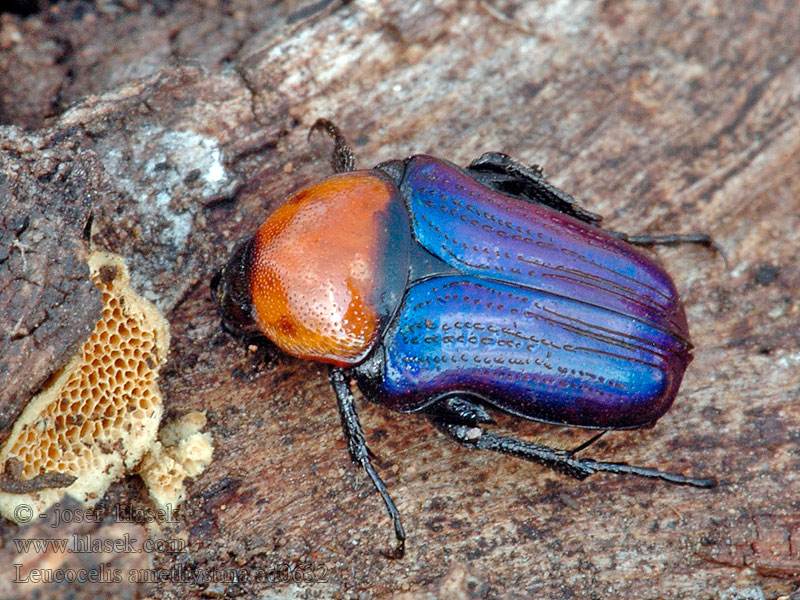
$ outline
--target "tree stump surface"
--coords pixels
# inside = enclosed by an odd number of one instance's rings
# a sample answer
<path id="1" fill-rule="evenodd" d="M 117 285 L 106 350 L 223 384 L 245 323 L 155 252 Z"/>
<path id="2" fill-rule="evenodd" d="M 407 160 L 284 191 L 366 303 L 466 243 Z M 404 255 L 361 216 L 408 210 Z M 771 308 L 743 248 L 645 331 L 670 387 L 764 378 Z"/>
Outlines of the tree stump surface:
<path id="1" fill-rule="evenodd" d="M 168 415 L 206 410 L 215 445 L 214 462 L 189 488 L 188 500 L 158 536 L 187 541 L 181 552 L 149 551 L 149 567 L 164 570 L 164 580 L 152 586 L 74 586 L 76 596 L 183 598 L 738 598 L 788 598 L 800 585 L 799 437 L 800 413 L 800 46 L 797 41 L 800 6 L 795 2 L 465 2 L 399 3 L 384 1 L 263 3 L 122 0 L 117 2 L 57 2 L 31 15 L 0 14 L 0 378 L 0 440 L 28 400 L 87 338 L 98 315 L 100 298 L 88 278 L 86 241 L 125 256 L 135 288 L 156 303 L 171 323 L 172 348 L 160 380 Z M 390 521 L 366 477 L 350 464 L 324 366 L 285 357 L 270 361 L 222 331 L 207 282 L 231 252 L 291 192 L 329 174 L 328 145 L 306 135 L 319 116 L 334 120 L 353 143 L 361 166 L 425 152 L 462 164 L 495 149 L 543 167 L 549 178 L 617 230 L 635 233 L 704 232 L 714 236 L 728 259 L 700 248 L 671 248 L 654 251 L 676 282 L 687 309 L 696 355 L 672 409 L 652 429 L 609 433 L 585 455 L 720 479 L 716 490 L 700 490 L 598 474 L 581 483 L 518 460 L 469 451 L 445 440 L 425 419 L 360 402 L 360 416 L 377 465 L 403 517 L 409 538 L 406 559 L 393 561 L 380 554 L 394 544 Z M 588 434 L 500 417 L 498 427 L 532 439 L 572 448 Z M 114 485 L 100 506 L 149 507 L 142 483 L 133 476 Z M 23 530 L 5 521 L 0 528 L 6 554 Z M 51 588 L 9 588 L 3 579 L 0 590 L 26 598 Z"/>

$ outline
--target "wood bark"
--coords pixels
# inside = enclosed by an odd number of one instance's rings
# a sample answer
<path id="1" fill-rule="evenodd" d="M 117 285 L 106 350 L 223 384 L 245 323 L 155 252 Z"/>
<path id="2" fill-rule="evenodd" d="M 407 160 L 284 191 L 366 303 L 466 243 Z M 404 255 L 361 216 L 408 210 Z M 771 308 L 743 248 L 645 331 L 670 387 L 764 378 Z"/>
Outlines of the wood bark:
<path id="1" fill-rule="evenodd" d="M 30 15 L 0 14 L 0 198 L 0 425 L 5 433 L 27 401 L 87 337 L 100 306 L 85 265 L 87 219 L 93 217 L 91 242 L 127 257 L 134 287 L 156 302 L 171 324 L 173 344 L 161 381 L 170 414 L 206 410 L 216 449 L 213 465 L 189 486 L 189 497 L 174 521 L 160 524 L 162 537 L 188 540 L 185 552 L 148 552 L 149 566 L 164 570 L 166 581 L 119 592 L 165 598 L 249 597 L 438 598 L 777 598 L 795 593 L 800 583 L 800 506 L 798 499 L 800 400 L 800 47 L 797 41 L 798 3 L 591 1 L 296 2 L 283 4 L 124 0 L 117 2 L 58 2 Z M 307 142 L 308 127 L 320 116 L 334 120 L 354 143 L 361 167 L 416 153 L 431 153 L 462 164 L 491 149 L 543 166 L 550 179 L 617 230 L 633 233 L 706 232 L 721 245 L 726 259 L 700 248 L 659 249 L 655 254 L 673 276 L 686 305 L 696 354 L 673 409 L 650 430 L 609 433 L 585 454 L 697 475 L 717 475 L 721 484 L 711 492 L 598 474 L 580 483 L 520 461 L 467 451 L 447 441 L 425 420 L 361 402 L 361 424 L 409 533 L 407 558 L 392 562 L 380 554 L 393 543 L 389 521 L 369 482 L 349 461 L 324 366 L 284 357 L 269 360 L 223 332 L 207 284 L 212 273 L 289 192 L 328 175 L 327 145 Z M 587 434 L 500 417 L 498 428 L 564 447 L 576 446 Z M 142 484 L 133 477 L 113 486 L 100 508 L 150 506 Z M 289 583 L 251 580 L 287 564 L 306 581 Z M 0 528 L 7 550 L 21 529 L 5 521 Z M 222 582 L 196 575 L 218 573 Z"/>

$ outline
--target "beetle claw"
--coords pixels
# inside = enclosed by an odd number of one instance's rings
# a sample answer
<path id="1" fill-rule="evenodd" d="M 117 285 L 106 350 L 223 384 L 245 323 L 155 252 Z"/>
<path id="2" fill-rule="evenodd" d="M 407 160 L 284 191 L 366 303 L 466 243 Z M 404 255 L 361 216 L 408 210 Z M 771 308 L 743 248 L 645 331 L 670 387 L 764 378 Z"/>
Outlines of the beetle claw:
<path id="1" fill-rule="evenodd" d="M 405 538 L 398 540 L 397 546 L 393 550 L 389 551 L 382 551 L 381 554 L 387 558 L 392 560 L 396 560 L 404 558 L 405 553 Z"/>

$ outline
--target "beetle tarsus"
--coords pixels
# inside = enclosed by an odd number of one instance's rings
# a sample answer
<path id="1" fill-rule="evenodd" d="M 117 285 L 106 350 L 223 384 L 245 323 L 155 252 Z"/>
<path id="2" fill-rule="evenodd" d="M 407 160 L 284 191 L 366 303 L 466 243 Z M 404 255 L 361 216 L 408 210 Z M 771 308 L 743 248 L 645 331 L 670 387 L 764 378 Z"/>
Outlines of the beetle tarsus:
<path id="1" fill-rule="evenodd" d="M 601 471 L 619 474 L 631 474 L 649 478 L 658 479 L 678 485 L 687 485 L 702 488 L 711 488 L 716 487 L 717 483 L 716 478 L 692 478 L 681 475 L 643 467 L 634 466 L 623 463 L 600 462 L 592 459 L 581 459 L 579 462 L 587 468 L 597 472 Z"/>
<path id="2" fill-rule="evenodd" d="M 364 469 L 383 500 L 389 514 L 392 519 L 398 544 L 392 552 L 384 553 L 388 558 L 402 558 L 405 551 L 405 534 L 398 510 L 389 495 L 385 484 L 375 470 L 370 461 L 370 456 L 356 410 L 353 396 L 350 388 L 349 379 L 344 370 L 337 368 L 331 368 L 329 379 L 337 398 L 339 412 L 349 451 L 353 462 L 358 464 Z"/>
<path id="3" fill-rule="evenodd" d="M 314 123 L 309 132 L 309 137 L 317 131 L 323 131 L 334 140 L 334 148 L 331 154 L 331 165 L 335 173 L 342 173 L 354 171 L 356 167 L 355 156 L 346 139 L 337 126 L 329 120 L 320 118 Z"/>
<path id="4" fill-rule="evenodd" d="M 438 428 L 458 443 L 471 448 L 488 450 L 514 456 L 543 465 L 580 480 L 600 471 L 621 474 L 629 474 L 658 479 L 679 485 L 686 485 L 702 488 L 716 487 L 717 483 L 714 478 L 693 478 L 643 467 L 632 466 L 624 463 L 602 462 L 587 458 L 576 458 L 573 451 L 555 449 L 548 446 L 484 430 L 480 428 L 441 422 L 435 422 Z M 595 436 L 590 442 L 599 437 Z"/>
<path id="5" fill-rule="evenodd" d="M 697 244 L 709 249 L 713 250 L 721 256 L 727 268 L 728 263 L 726 254 L 722 248 L 713 238 L 706 234 L 699 233 L 685 234 L 671 234 L 654 236 L 652 235 L 632 235 L 617 231 L 606 230 L 607 233 L 629 244 L 638 246 L 651 247 L 659 245 L 670 246 L 675 246 L 685 244 Z"/>
<path id="6" fill-rule="evenodd" d="M 688 243 L 698 244 L 708 248 L 712 248 L 721 251 L 718 245 L 711 237 L 706 234 L 697 233 L 687 234 L 671 234 L 654 236 L 646 234 L 642 235 L 632 235 L 617 231 L 606 230 L 607 233 L 630 244 L 649 247 L 660 245 L 673 246 Z"/>

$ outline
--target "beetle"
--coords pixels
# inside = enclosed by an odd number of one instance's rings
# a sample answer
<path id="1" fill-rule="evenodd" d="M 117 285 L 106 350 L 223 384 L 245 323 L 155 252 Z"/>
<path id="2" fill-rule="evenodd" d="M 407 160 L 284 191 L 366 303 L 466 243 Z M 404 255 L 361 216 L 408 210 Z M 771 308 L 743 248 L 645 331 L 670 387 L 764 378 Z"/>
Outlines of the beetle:
<path id="1" fill-rule="evenodd" d="M 600 228 L 601 217 L 582 208 L 571 196 L 547 182 L 538 166 L 527 167 L 499 152 L 486 153 L 465 168 L 425 154 L 384 162 L 369 170 L 355 170 L 355 157 L 335 124 L 321 118 L 310 131 L 325 131 L 335 141 L 331 161 L 335 174 L 294 194 L 262 224 L 255 235 L 239 245 L 211 283 L 226 329 L 242 334 L 264 336 L 286 354 L 330 364 L 330 377 L 351 459 L 363 468 L 380 495 L 393 522 L 397 544 L 392 556 L 403 556 L 406 536 L 399 514 L 372 462 L 356 412 L 350 380 L 354 380 L 366 398 L 397 412 L 426 414 L 443 434 L 467 447 L 518 456 L 581 480 L 598 471 L 636 475 L 703 488 L 716 486 L 714 478 L 694 478 L 621 463 L 603 462 L 574 455 L 594 439 L 572 451 L 553 448 L 492 431 L 490 407 L 524 419 L 602 430 L 652 426 L 671 406 L 693 353 L 685 313 L 672 279 L 660 265 L 634 247 L 693 243 L 716 247 L 707 234 L 635 236 Z"/>

